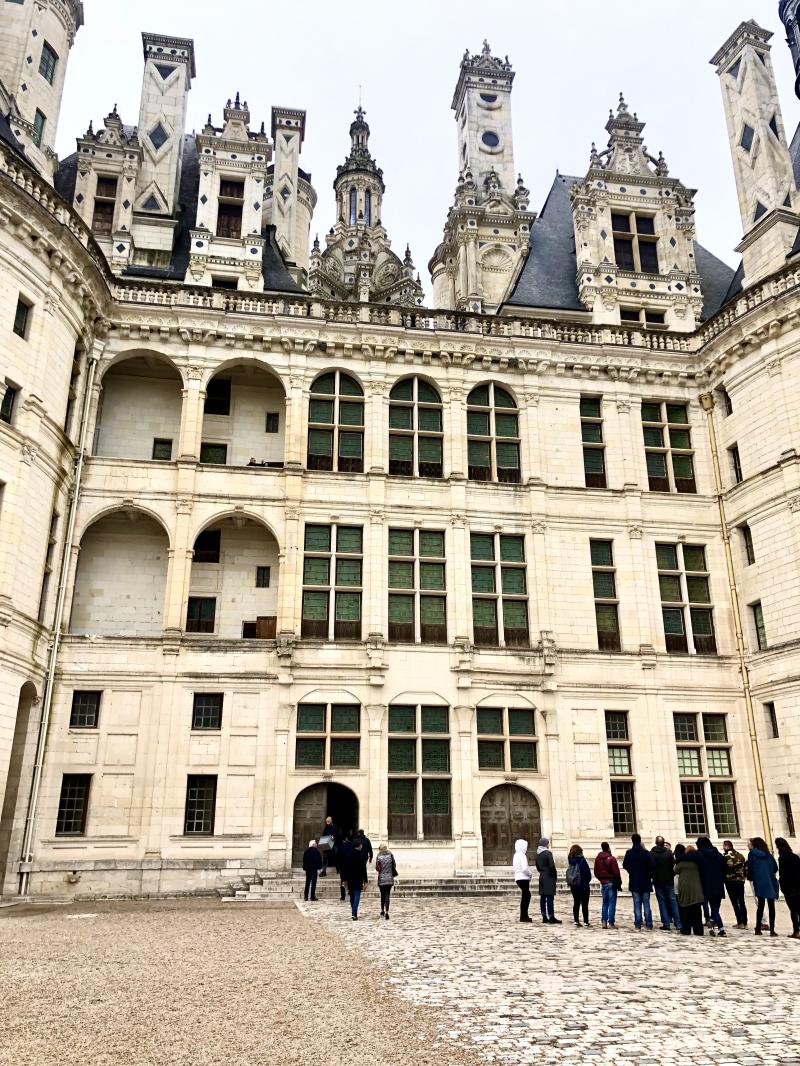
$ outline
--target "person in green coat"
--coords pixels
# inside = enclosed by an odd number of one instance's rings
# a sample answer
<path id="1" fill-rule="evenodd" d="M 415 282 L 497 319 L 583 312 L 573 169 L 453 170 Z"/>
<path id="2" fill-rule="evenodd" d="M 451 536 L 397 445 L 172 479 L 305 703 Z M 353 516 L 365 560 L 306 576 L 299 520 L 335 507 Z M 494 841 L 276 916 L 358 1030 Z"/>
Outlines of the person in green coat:
<path id="1" fill-rule="evenodd" d="M 686 854 L 696 851 L 694 846 L 685 847 L 680 843 L 674 850 L 675 864 L 675 871 L 678 881 L 677 895 L 681 924 L 680 933 L 686 935 L 704 936 L 704 928 L 702 906 L 704 895 L 699 867 L 696 862 L 685 859 Z"/>

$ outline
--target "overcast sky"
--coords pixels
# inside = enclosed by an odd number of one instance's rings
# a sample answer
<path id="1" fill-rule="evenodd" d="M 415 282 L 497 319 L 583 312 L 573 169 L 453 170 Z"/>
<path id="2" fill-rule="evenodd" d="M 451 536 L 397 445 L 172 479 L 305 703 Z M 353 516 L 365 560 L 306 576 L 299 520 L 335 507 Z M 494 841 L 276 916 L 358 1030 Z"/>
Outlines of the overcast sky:
<path id="1" fill-rule="evenodd" d="M 209 0 L 84 0 L 86 25 L 80 30 L 71 57 L 58 138 L 59 155 L 68 155 L 91 117 L 96 126 L 116 101 L 123 122 L 137 123 L 143 61 L 140 35 L 143 30 L 190 37 L 195 41 L 197 76 L 190 91 L 188 129 L 201 129 L 209 112 L 218 126 L 226 99 L 238 90 L 249 103 L 256 129 L 263 118 L 269 131 L 271 105 L 305 108 L 309 116 L 300 166 L 310 172 L 319 197 L 311 232 L 323 235 L 335 220 L 331 182 L 349 147 L 348 129 L 360 90 L 371 129 L 371 147 L 388 186 L 382 215 L 395 251 L 402 255 L 407 241 L 429 292 L 428 261 L 439 240 L 458 174 L 455 118 L 450 106 L 464 48 L 476 52 L 487 37 L 495 55 L 508 55 L 516 72 L 512 98 L 516 166 L 532 192 L 531 210 L 539 211 L 556 171 L 578 175 L 586 172 L 591 141 L 606 145 L 605 121 L 621 90 L 646 126 L 645 143 L 653 154 L 664 151 L 672 175 L 697 190 L 698 239 L 713 252 L 734 265 L 741 230 L 717 74 L 707 61 L 742 20 L 752 18 L 776 34 L 772 42 L 785 123 L 790 136 L 800 119 L 800 104 L 793 93 L 794 75 L 775 0 L 604 0 L 512 0 L 407 0 L 359 5 L 318 0 L 237 0 L 228 4 Z"/>

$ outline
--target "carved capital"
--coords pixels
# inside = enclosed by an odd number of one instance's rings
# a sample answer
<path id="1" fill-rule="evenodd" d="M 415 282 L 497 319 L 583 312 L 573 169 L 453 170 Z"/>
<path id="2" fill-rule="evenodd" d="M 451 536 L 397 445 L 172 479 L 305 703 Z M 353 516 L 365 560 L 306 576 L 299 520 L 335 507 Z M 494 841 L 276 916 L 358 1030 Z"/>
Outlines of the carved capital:
<path id="1" fill-rule="evenodd" d="M 800 512 L 800 496 L 796 496 L 789 499 L 789 508 L 792 513 Z"/>
<path id="2" fill-rule="evenodd" d="M 631 540 L 641 540 L 643 535 L 643 530 L 641 525 L 635 524 L 628 525 L 628 535 Z"/>
<path id="3" fill-rule="evenodd" d="M 534 534 L 543 535 L 546 533 L 546 522 L 542 519 L 538 519 L 531 522 L 531 529 Z"/>

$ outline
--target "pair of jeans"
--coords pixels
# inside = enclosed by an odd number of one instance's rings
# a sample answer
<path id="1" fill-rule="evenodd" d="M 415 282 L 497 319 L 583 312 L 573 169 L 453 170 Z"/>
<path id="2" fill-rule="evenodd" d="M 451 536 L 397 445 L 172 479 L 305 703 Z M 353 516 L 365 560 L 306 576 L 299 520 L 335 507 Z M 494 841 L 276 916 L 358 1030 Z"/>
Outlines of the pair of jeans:
<path id="1" fill-rule="evenodd" d="M 379 885 L 381 908 L 381 913 L 385 913 L 388 914 L 390 902 L 390 897 L 393 885 L 388 884 L 386 885 Z"/>
<path id="2" fill-rule="evenodd" d="M 789 910 L 793 926 L 793 931 L 795 934 L 800 933 L 800 892 L 791 892 L 784 892 L 784 896 L 786 904 Z"/>
<path id="3" fill-rule="evenodd" d="M 540 897 L 540 907 L 542 918 L 547 919 L 554 917 L 554 895 L 546 895 L 542 894 Z"/>
<path id="4" fill-rule="evenodd" d="M 708 903 L 710 915 L 710 919 L 712 926 L 716 926 L 721 932 L 724 928 L 722 919 L 720 913 L 720 906 L 722 901 L 722 897 L 708 896 Z"/>
<path id="5" fill-rule="evenodd" d="M 655 885 L 654 888 L 659 909 L 662 927 L 669 930 L 671 922 L 675 925 L 676 930 L 681 931 L 681 920 L 674 885 L 670 884 Z"/>
<path id="6" fill-rule="evenodd" d="M 738 881 L 726 881 L 725 886 L 736 917 L 737 924 L 746 926 L 748 923 L 748 915 L 745 900 L 745 887 L 744 882 Z"/>
<path id="7" fill-rule="evenodd" d="M 688 936 L 692 934 L 703 937 L 704 933 L 703 909 L 701 903 L 697 903 L 689 906 L 679 906 L 681 926 L 680 929 L 681 934 Z"/>
<path id="8" fill-rule="evenodd" d="M 617 898 L 617 890 L 613 884 L 609 882 L 601 884 L 602 893 L 601 921 L 614 926 Z"/>
<path id="9" fill-rule="evenodd" d="M 520 920 L 526 920 L 529 916 L 529 906 L 531 898 L 530 884 L 530 880 L 525 878 L 515 881 L 521 893 L 520 906 Z"/>
<path id="10" fill-rule="evenodd" d="M 634 922 L 637 929 L 641 928 L 643 923 L 642 913 L 644 913 L 644 923 L 648 929 L 653 929 L 653 922 L 650 901 L 650 892 L 632 892 L 634 912 Z"/>
<path id="11" fill-rule="evenodd" d="M 769 917 L 769 924 L 770 932 L 774 932 L 775 926 L 775 900 L 762 897 L 757 897 L 756 929 L 760 931 L 763 917 L 765 901 L 768 907 Z"/>
<path id="12" fill-rule="evenodd" d="M 589 919 L 588 913 L 590 894 L 590 888 L 571 887 L 573 899 L 573 919 L 577 924 L 579 920 L 579 912 L 582 911 L 584 924 L 588 924 Z"/>
<path id="13" fill-rule="evenodd" d="M 309 900 L 309 893 L 312 900 L 316 899 L 316 892 L 318 873 L 317 869 L 310 871 L 306 871 L 304 894 L 304 900 Z"/>
<path id="14" fill-rule="evenodd" d="M 350 890 L 351 913 L 353 917 L 357 917 L 358 908 L 362 892 L 361 887 Z"/>

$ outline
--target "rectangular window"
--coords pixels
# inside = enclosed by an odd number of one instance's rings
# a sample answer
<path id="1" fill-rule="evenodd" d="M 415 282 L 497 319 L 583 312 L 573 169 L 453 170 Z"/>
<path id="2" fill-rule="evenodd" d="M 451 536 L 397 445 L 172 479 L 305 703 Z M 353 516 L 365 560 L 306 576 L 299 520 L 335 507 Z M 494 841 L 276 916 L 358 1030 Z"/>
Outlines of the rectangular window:
<path id="1" fill-rule="evenodd" d="M 272 434 L 276 434 L 279 432 L 280 422 L 280 416 L 278 412 L 268 412 L 266 415 L 266 433 Z"/>
<path id="2" fill-rule="evenodd" d="M 754 547 L 752 534 L 750 526 L 746 523 L 739 526 L 739 530 L 742 540 L 745 562 L 747 566 L 753 565 L 755 561 Z"/>
<path id="3" fill-rule="evenodd" d="M 608 740 L 625 741 L 629 741 L 628 716 L 627 712 L 621 711 L 605 711 L 605 724 L 606 736 Z"/>
<path id="4" fill-rule="evenodd" d="M 641 407 L 645 453 L 649 487 L 650 491 L 686 493 L 692 494 L 696 493 L 694 462 L 687 404 L 678 404 L 656 401 L 646 402 Z"/>
<path id="5" fill-rule="evenodd" d="M 761 651 L 766 650 L 768 646 L 762 605 L 760 601 L 750 605 L 755 633 L 757 650 Z"/>
<path id="6" fill-rule="evenodd" d="M 599 651 L 620 651 L 621 643 L 619 626 L 616 578 L 613 556 L 613 541 L 590 540 L 590 553 L 595 604 L 595 613 Z"/>
<path id="7" fill-rule="evenodd" d="M 29 317 L 32 306 L 21 297 L 19 297 L 17 303 L 15 313 L 13 328 L 13 332 L 22 339 L 27 339 L 29 319 Z"/>
<path id="8" fill-rule="evenodd" d="M 707 834 L 708 830 L 704 791 L 704 784 L 694 782 L 681 782 L 681 794 L 685 831 L 687 836 L 694 837 Z"/>
<path id="9" fill-rule="evenodd" d="M 220 730 L 222 721 L 223 699 L 223 693 L 193 693 L 192 730 Z"/>
<path id="10" fill-rule="evenodd" d="M 734 785 L 729 782 L 712 782 L 710 786 L 712 807 L 718 837 L 737 837 L 739 833 L 739 827 Z"/>
<path id="11" fill-rule="evenodd" d="M 231 403 L 231 379 L 216 377 L 210 380 L 206 387 L 206 394 L 204 402 L 204 413 L 214 415 L 229 416 Z"/>
<path id="12" fill-rule="evenodd" d="M 781 805 L 787 837 L 792 838 L 796 837 L 796 831 L 790 794 L 779 794 L 779 800 Z"/>
<path id="13" fill-rule="evenodd" d="M 444 531 L 389 529 L 389 599 L 388 608 L 389 624 L 388 635 L 390 641 L 404 642 L 447 643 L 446 610 L 446 591 L 445 536 Z"/>
<path id="14" fill-rule="evenodd" d="M 188 603 L 186 633 L 214 633 L 216 599 L 212 597 L 189 597 Z"/>
<path id="15" fill-rule="evenodd" d="M 44 131 L 46 122 L 46 118 L 42 111 L 37 109 L 35 113 L 33 127 L 34 127 L 32 139 L 36 147 L 41 148 L 44 135 Z"/>
<path id="16" fill-rule="evenodd" d="M 763 704 L 766 715 L 769 734 L 771 738 L 779 738 L 779 726 L 775 703 L 770 701 Z"/>
<path id="17" fill-rule="evenodd" d="M 398 839 L 451 839 L 449 707 L 443 706 L 394 705 L 389 708 L 389 738 L 388 742 L 389 770 L 391 775 L 388 783 L 389 835 Z"/>
<path id="18" fill-rule="evenodd" d="M 214 834 L 215 811 L 217 787 L 217 775 L 188 775 L 187 782 L 184 827 L 184 835 L 203 835 L 210 836 Z"/>
<path id="19" fill-rule="evenodd" d="M 198 535 L 194 543 L 193 562 L 205 564 L 219 564 L 221 547 L 221 529 L 212 530 L 205 530 Z"/>
<path id="20" fill-rule="evenodd" d="M 501 771 L 538 771 L 535 711 L 531 708 L 503 707 L 478 707 L 476 714 L 478 741 L 478 770 Z"/>
<path id="21" fill-rule="evenodd" d="M 524 536 L 473 533 L 470 538 L 472 565 L 471 570 L 473 601 L 473 638 L 477 646 L 529 647 L 527 591 Z"/>
<path id="22" fill-rule="evenodd" d="M 173 441 L 169 439 L 156 438 L 153 442 L 152 455 L 152 460 L 165 461 L 171 461 L 172 457 Z"/>
<path id="23" fill-rule="evenodd" d="M 307 524 L 305 528 L 301 636 L 320 639 L 349 640 L 360 640 L 363 567 L 363 527 L 342 525 L 326 526 Z"/>
<path id="24" fill-rule="evenodd" d="M 388 827 L 389 837 L 396 840 L 412 840 L 417 838 L 417 821 L 416 804 L 417 782 L 413 779 L 389 778 L 388 785 Z"/>
<path id="25" fill-rule="evenodd" d="M 95 196 L 93 216 L 91 227 L 94 233 L 108 236 L 112 235 L 117 193 L 118 179 L 114 177 L 98 177 Z"/>
<path id="26" fill-rule="evenodd" d="M 17 394 L 17 390 L 7 385 L 0 404 L 0 421 L 4 421 L 8 424 L 12 423 L 15 402 Z"/>
<path id="27" fill-rule="evenodd" d="M 582 443 L 585 487 L 606 488 L 605 451 L 602 412 L 602 397 L 587 397 L 580 397 L 581 437 Z"/>
<path id="28" fill-rule="evenodd" d="M 361 709 L 359 704 L 298 704 L 295 768 L 340 769 L 357 769 L 360 764 L 360 721 Z"/>
<path id="29" fill-rule="evenodd" d="M 73 690 L 69 729 L 97 729 L 99 725 L 99 714 L 102 691 L 83 691 Z"/>
<path id="30" fill-rule="evenodd" d="M 735 444 L 728 448 L 728 452 L 733 480 L 734 484 L 740 484 L 743 480 L 741 461 L 738 445 Z"/>
<path id="31" fill-rule="evenodd" d="M 217 443 L 203 442 L 201 443 L 199 460 L 201 464 L 218 465 L 227 465 L 227 445 Z"/>
<path id="32" fill-rule="evenodd" d="M 721 714 L 702 714 L 704 740 L 708 743 L 728 743 L 728 738 L 726 716 Z"/>
<path id="33" fill-rule="evenodd" d="M 631 764 L 630 751 L 628 747 L 616 746 L 608 746 L 609 770 L 611 775 L 628 776 L 632 775 Z"/>
<path id="34" fill-rule="evenodd" d="M 270 588 L 271 572 L 271 568 L 268 566 L 256 566 L 256 575 L 255 588 Z"/>
<path id="35" fill-rule="evenodd" d="M 707 748 L 706 755 L 708 774 L 711 777 L 730 777 L 732 773 L 731 766 L 730 751 L 726 748 Z"/>
<path id="36" fill-rule="evenodd" d="M 44 42 L 40 58 L 39 68 L 39 72 L 45 79 L 48 83 L 53 84 L 58 60 L 58 55 L 47 42 Z"/>
<path id="37" fill-rule="evenodd" d="M 717 653 L 713 614 L 710 597 L 710 577 L 706 563 L 705 547 L 701 545 L 672 544 L 656 543 L 656 556 L 666 650 L 671 653 L 689 653 L 713 655 Z"/>
<path id="38" fill-rule="evenodd" d="M 696 715 L 679 713 L 673 716 L 675 737 L 677 742 L 697 742 L 698 738 L 697 719 Z"/>
<path id="39" fill-rule="evenodd" d="M 697 777 L 702 776 L 699 748 L 678 748 L 677 751 L 679 772 L 682 776 Z"/>
<path id="40" fill-rule="evenodd" d="M 225 179 L 221 179 L 218 206 L 217 228 L 216 232 L 217 236 L 222 238 L 237 239 L 241 238 L 244 198 L 244 181 Z"/>
<path id="41" fill-rule="evenodd" d="M 655 221 L 653 217 L 632 213 L 612 212 L 612 227 L 616 264 L 620 270 L 638 272 L 659 273 L 657 238 L 655 234 Z"/>
<path id="42" fill-rule="evenodd" d="M 71 836 L 85 835 L 88 810 L 88 805 L 92 774 L 63 774 L 62 779 L 55 833 L 56 836 Z"/>
<path id="43" fill-rule="evenodd" d="M 615 834 L 620 835 L 630 834 L 636 832 L 636 814 L 633 782 L 612 780 L 610 784 L 613 828 Z"/>

